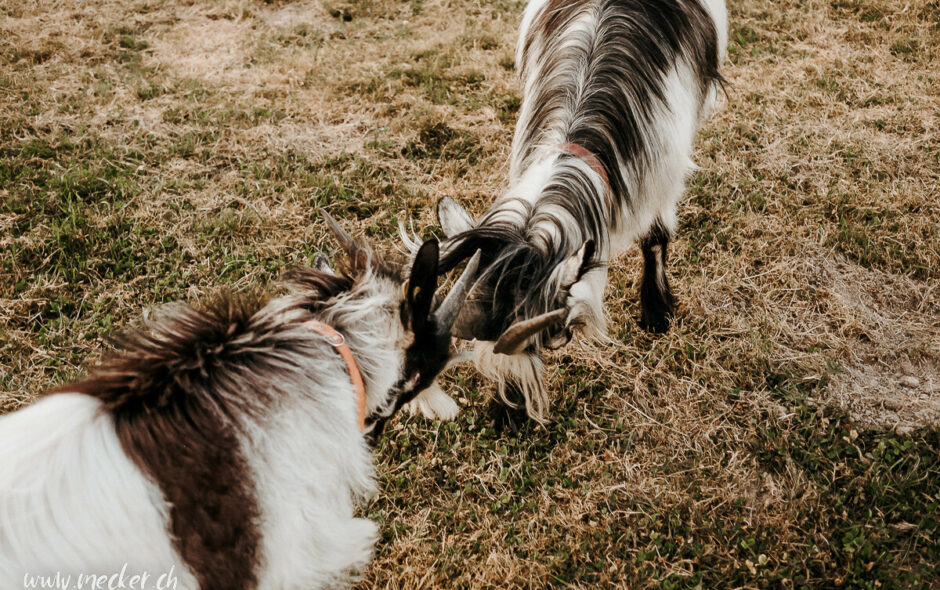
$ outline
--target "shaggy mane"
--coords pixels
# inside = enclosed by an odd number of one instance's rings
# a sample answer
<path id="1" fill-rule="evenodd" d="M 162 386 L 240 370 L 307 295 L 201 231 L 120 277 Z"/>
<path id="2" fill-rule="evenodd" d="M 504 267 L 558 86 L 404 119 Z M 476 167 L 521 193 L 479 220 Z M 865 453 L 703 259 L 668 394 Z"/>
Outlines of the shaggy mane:
<path id="1" fill-rule="evenodd" d="M 654 116 L 653 107 L 666 100 L 661 80 L 681 55 L 693 66 L 702 101 L 711 86 L 724 84 L 719 69 L 719 51 L 715 26 L 703 6 L 696 0 L 602 0 L 591 2 L 571 0 L 550 0 L 533 24 L 523 44 L 522 79 L 528 78 L 528 56 L 540 43 L 539 80 L 526 100 L 534 106 L 528 117 L 520 120 L 515 140 L 521 150 L 514 156 L 513 169 L 524 169 L 554 122 L 561 122 L 564 140 L 581 146 L 596 156 L 607 171 L 615 209 L 612 221 L 616 225 L 620 220 L 619 209 L 632 206 L 628 184 L 619 171 L 624 167 L 639 179 L 655 154 L 645 132 Z M 597 24 L 592 37 L 578 32 L 563 34 L 576 20 L 587 14 L 596 14 Z"/>

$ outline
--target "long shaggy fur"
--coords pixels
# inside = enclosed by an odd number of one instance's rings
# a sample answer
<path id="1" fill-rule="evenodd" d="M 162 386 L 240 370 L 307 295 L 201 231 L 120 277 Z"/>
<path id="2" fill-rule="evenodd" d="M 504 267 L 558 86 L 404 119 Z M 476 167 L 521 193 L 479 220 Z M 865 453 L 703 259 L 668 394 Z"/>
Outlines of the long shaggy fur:
<path id="1" fill-rule="evenodd" d="M 352 517 L 355 504 L 375 492 L 370 447 L 358 427 L 355 395 L 343 359 L 323 337 L 302 325 L 313 317 L 340 330 L 353 353 L 366 384 L 366 411 L 371 421 L 382 419 L 399 405 L 396 396 L 408 394 L 407 384 L 429 383 L 437 374 L 426 377 L 415 371 L 424 366 L 410 359 L 415 338 L 403 322 L 405 311 L 400 278 L 363 250 L 347 273 L 338 275 L 308 269 L 295 273 L 296 293 L 271 300 L 222 296 L 201 307 L 169 306 L 146 329 L 121 338 L 119 354 L 101 364 L 91 378 L 63 387 L 30 407 L 0 419 L 0 443 L 6 452 L 0 464 L 0 588 L 23 587 L 24 575 L 117 573 L 128 563 L 128 571 L 156 576 L 175 571 L 179 588 L 225 590 L 322 588 L 345 584 L 367 563 L 377 534 L 373 522 Z"/>
<path id="2" fill-rule="evenodd" d="M 523 100 L 513 142 L 509 189 L 473 227 L 452 236 L 444 245 L 441 271 L 451 269 L 479 248 L 485 254 L 480 288 L 472 337 L 482 341 L 493 341 L 513 323 L 565 306 L 569 307 L 568 328 L 578 328 L 590 338 L 603 338 L 605 329 L 602 300 L 608 262 L 638 240 L 646 251 L 657 247 L 661 255 L 651 257 L 644 289 L 644 326 L 662 330 L 672 316 L 672 298 L 664 272 L 666 244 L 675 226 L 675 207 L 683 192 L 685 178 L 694 167 L 690 159 L 695 132 L 713 105 L 722 82 L 719 69 L 727 36 L 724 0 L 530 0 L 523 18 L 516 59 L 522 80 Z M 547 403 L 537 367 L 537 350 L 559 336 L 550 332 L 536 339 L 530 351 L 511 363 L 490 354 L 480 354 L 477 364 L 484 373 L 497 376 L 501 393 L 508 387 L 522 391 L 530 417 L 541 419 Z M 558 269 L 589 241 L 594 247 L 575 284 L 564 284 Z M 599 159 L 607 179 L 587 162 L 563 147 L 574 143 Z"/>

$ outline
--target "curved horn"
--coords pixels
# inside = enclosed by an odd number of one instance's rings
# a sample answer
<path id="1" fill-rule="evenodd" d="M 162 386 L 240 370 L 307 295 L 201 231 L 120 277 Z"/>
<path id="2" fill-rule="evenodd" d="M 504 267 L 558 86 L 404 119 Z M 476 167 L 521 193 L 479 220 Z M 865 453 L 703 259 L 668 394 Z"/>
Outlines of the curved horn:
<path id="1" fill-rule="evenodd" d="M 561 308 L 554 311 L 543 314 L 530 319 L 518 322 L 510 326 L 500 337 L 494 346 L 494 352 L 502 354 L 515 354 L 524 350 L 538 333 L 564 320 L 568 312 L 567 308 Z"/>
<path id="2" fill-rule="evenodd" d="M 469 261 L 460 277 L 456 282 L 444 300 L 434 313 L 435 322 L 438 330 L 443 333 L 449 333 L 467 296 L 475 283 L 473 282 L 479 265 L 480 257 L 479 249 Z"/>
<path id="3" fill-rule="evenodd" d="M 354 257 L 359 250 L 359 246 L 353 237 L 343 229 L 333 217 L 323 208 L 319 208 L 319 212 L 326 221 L 330 229 L 342 247 L 350 257 Z"/>

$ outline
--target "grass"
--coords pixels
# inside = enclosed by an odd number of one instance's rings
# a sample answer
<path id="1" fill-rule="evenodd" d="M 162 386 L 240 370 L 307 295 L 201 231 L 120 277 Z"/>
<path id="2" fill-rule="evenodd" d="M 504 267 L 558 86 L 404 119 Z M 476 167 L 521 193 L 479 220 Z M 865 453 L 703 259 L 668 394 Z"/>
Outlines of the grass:
<path id="1" fill-rule="evenodd" d="M 674 329 L 655 338 L 637 329 L 639 256 L 634 252 L 612 266 L 606 304 L 616 345 L 599 351 L 572 346 L 549 359 L 554 421 L 511 438 L 495 432 L 485 410 L 490 387 L 469 369 L 456 370 L 446 384 L 465 408 L 455 424 L 400 416 L 377 451 L 381 493 L 361 512 L 381 522 L 382 537 L 362 587 L 939 588 L 940 340 L 940 141 L 937 134 L 940 31 L 937 0 L 767 2 L 731 1 L 727 99 L 700 133 L 672 257 L 671 276 L 682 307 Z M 287 268 L 334 248 L 314 210 L 321 205 L 390 252 L 401 215 L 429 233 L 435 200 L 450 194 L 478 213 L 505 187 L 510 139 L 520 103 L 511 55 L 523 2 L 449 3 L 426 0 L 317 3 L 229 0 L 203 5 L 136 1 L 56 4 L 57 16 L 35 4 L 12 4 L 0 9 L 0 411 L 15 410 L 46 389 L 76 376 L 108 347 L 107 336 L 162 302 L 199 297 L 223 286 L 244 290 L 273 282 Z"/>

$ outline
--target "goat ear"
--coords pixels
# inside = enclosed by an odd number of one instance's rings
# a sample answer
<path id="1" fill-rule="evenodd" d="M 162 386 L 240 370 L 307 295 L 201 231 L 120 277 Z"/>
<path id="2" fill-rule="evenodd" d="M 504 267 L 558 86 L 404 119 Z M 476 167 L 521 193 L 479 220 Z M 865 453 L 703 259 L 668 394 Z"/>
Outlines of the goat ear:
<path id="1" fill-rule="evenodd" d="M 444 234 L 448 238 L 468 230 L 472 228 L 474 224 L 473 220 L 465 210 L 453 199 L 449 197 L 444 197 L 437 203 L 437 215 L 439 223 Z"/>
<path id="2" fill-rule="evenodd" d="M 323 253 L 318 253 L 314 259 L 313 268 L 318 271 L 335 276 L 336 273 L 334 271 L 331 267 L 328 259 Z"/>
<path id="3" fill-rule="evenodd" d="M 437 274 L 439 258 L 439 246 L 437 240 L 432 239 L 423 243 L 416 255 L 405 291 L 405 299 L 410 310 L 412 331 L 416 333 L 422 332 L 426 327 L 437 284 Z"/>
<path id="4" fill-rule="evenodd" d="M 590 270 L 591 260 L 595 251 L 595 244 L 594 240 L 587 240 L 577 252 L 566 260 L 561 263 L 559 270 L 559 284 L 564 288 L 568 288 L 583 277 L 587 270 Z"/>
<path id="5" fill-rule="evenodd" d="M 580 251 L 581 258 L 581 262 L 576 280 L 581 280 L 586 273 L 591 270 L 593 258 L 596 250 L 596 242 L 592 239 L 588 239 L 583 245 Z"/>

